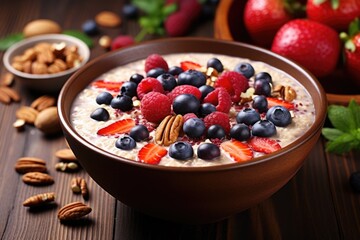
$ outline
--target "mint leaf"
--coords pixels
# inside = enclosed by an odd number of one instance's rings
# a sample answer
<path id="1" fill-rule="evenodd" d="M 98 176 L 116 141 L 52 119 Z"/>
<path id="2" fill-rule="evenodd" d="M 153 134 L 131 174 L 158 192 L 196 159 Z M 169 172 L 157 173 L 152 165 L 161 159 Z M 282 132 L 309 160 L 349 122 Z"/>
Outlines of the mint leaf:
<path id="1" fill-rule="evenodd" d="M 322 133 L 326 139 L 330 140 L 334 140 L 339 137 L 343 134 L 345 133 L 340 130 L 333 128 L 323 128 L 322 131 Z"/>
<path id="2" fill-rule="evenodd" d="M 90 48 L 92 48 L 94 44 L 93 45 L 93 40 L 87 36 L 87 35 L 80 31 L 76 30 L 64 30 L 63 33 L 64 34 L 72 36 L 77 38 L 81 40 Z"/>
<path id="3" fill-rule="evenodd" d="M 330 105 L 328 108 L 328 116 L 330 121 L 334 127 L 344 132 L 349 132 L 356 129 L 356 125 L 352 114 L 348 108 L 343 106 L 334 105 Z"/>
<path id="4" fill-rule="evenodd" d="M 171 14 L 175 12 L 177 9 L 177 4 L 173 3 L 174 4 L 170 4 L 163 7 L 162 10 L 163 16 L 166 17 Z"/>
<path id="5" fill-rule="evenodd" d="M 132 4 L 133 4 L 136 6 L 145 13 L 152 15 L 157 13 L 162 6 L 163 6 L 164 2 L 165 1 L 159 0 L 150 0 L 152 1 L 146 0 L 132 0 Z"/>
<path id="6" fill-rule="evenodd" d="M 6 50 L 14 44 L 24 39 L 24 37 L 22 33 L 15 33 L 6 36 L 0 39 L 0 51 L 4 51 Z"/>
<path id="7" fill-rule="evenodd" d="M 352 117 L 354 120 L 355 124 L 355 128 L 359 130 L 360 128 L 360 105 L 357 104 L 355 100 L 352 99 L 349 103 L 348 107 L 352 115 Z"/>
<path id="8" fill-rule="evenodd" d="M 356 34 L 360 32 L 360 22 L 359 18 L 356 18 L 349 24 L 348 33 L 350 37 L 351 38 L 356 35 Z"/>
<path id="9" fill-rule="evenodd" d="M 345 133 L 338 137 L 334 140 L 327 143 L 326 148 L 327 151 L 336 153 L 341 154 L 345 152 L 348 152 L 356 146 L 360 145 L 356 138 L 351 134 L 347 133 Z"/>

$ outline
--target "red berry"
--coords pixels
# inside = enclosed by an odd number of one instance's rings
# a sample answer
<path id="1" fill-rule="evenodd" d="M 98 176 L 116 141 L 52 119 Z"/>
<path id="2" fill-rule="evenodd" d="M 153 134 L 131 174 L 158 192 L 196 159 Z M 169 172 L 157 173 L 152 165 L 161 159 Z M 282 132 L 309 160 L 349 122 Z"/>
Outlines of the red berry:
<path id="1" fill-rule="evenodd" d="M 168 36 L 173 37 L 184 36 L 187 32 L 189 29 L 191 25 L 191 19 L 183 12 L 178 11 L 172 14 L 167 17 L 164 23 L 165 29 Z"/>
<path id="2" fill-rule="evenodd" d="M 204 122 L 207 130 L 211 125 L 221 125 L 227 134 L 230 132 L 230 125 L 229 118 L 228 114 L 221 112 L 218 111 L 211 113 L 204 118 Z"/>
<path id="3" fill-rule="evenodd" d="M 144 95 L 148 93 L 153 91 L 156 92 L 164 93 L 164 91 L 161 82 L 156 79 L 151 77 L 147 77 L 140 82 L 137 87 L 137 95 L 140 100 L 142 99 Z"/>
<path id="4" fill-rule="evenodd" d="M 216 106 L 216 110 L 221 112 L 228 113 L 230 109 L 232 104 L 231 97 L 225 88 L 221 87 L 218 87 L 213 91 L 208 94 L 204 99 L 203 102 L 206 103 L 210 103 Z"/>
<path id="5" fill-rule="evenodd" d="M 261 152 L 268 154 L 276 151 L 281 149 L 281 147 L 277 141 L 273 139 L 261 137 L 252 137 L 248 142 L 249 145 L 254 151 Z"/>
<path id="6" fill-rule="evenodd" d="M 158 54 L 152 54 L 148 56 L 145 61 L 145 72 L 147 72 L 152 69 L 157 68 L 161 68 L 167 72 L 169 68 L 167 63 L 163 57 Z"/>
<path id="7" fill-rule="evenodd" d="M 161 160 L 167 153 L 167 150 L 164 148 L 154 143 L 149 143 L 142 147 L 138 153 L 138 160 L 141 162 L 149 164 L 158 164 Z"/>
<path id="8" fill-rule="evenodd" d="M 202 9 L 202 6 L 198 0 L 180 0 L 179 3 L 179 11 L 185 13 L 190 20 L 192 21 L 196 19 L 200 14 Z"/>
<path id="9" fill-rule="evenodd" d="M 283 100 L 271 97 L 267 97 L 268 108 L 270 108 L 274 106 L 282 106 L 288 109 L 289 110 L 293 110 L 295 107 L 293 103 Z"/>
<path id="10" fill-rule="evenodd" d="M 215 84 L 215 87 L 224 87 L 230 95 L 233 102 L 238 103 L 241 99 L 240 94 L 241 96 L 241 93 L 246 91 L 249 87 L 249 83 L 247 78 L 241 74 L 237 72 L 233 71 L 226 71 L 221 74 L 218 78 Z"/>
<path id="11" fill-rule="evenodd" d="M 98 80 L 94 82 L 93 81 L 92 86 L 93 86 L 97 88 L 104 88 L 110 91 L 120 91 L 121 85 L 122 87 L 123 82 L 117 82 L 101 80 Z"/>
<path id="12" fill-rule="evenodd" d="M 135 43 L 134 38 L 131 36 L 126 35 L 122 35 L 113 39 L 111 45 L 111 50 L 115 50 L 124 47 L 129 46 Z"/>
<path id="13" fill-rule="evenodd" d="M 98 130 L 97 133 L 98 135 L 105 136 L 120 135 L 118 134 L 126 133 L 130 132 L 130 131 L 135 125 L 135 121 L 132 119 L 123 119 L 118 121 L 117 121 L 105 127 Z"/>
<path id="14" fill-rule="evenodd" d="M 252 159 L 253 157 L 253 152 L 250 147 L 246 144 L 240 141 L 236 140 L 233 139 L 233 140 L 222 142 L 224 143 L 221 143 L 220 147 L 226 152 L 237 162 L 244 162 Z"/>
<path id="15" fill-rule="evenodd" d="M 171 92 L 167 94 L 167 95 L 171 101 L 172 102 L 178 95 L 185 94 L 191 94 L 195 96 L 196 98 L 200 100 L 201 98 L 201 94 L 200 90 L 196 87 L 191 85 L 182 85 L 175 87 Z"/>
<path id="16" fill-rule="evenodd" d="M 170 115 L 171 111 L 171 102 L 169 98 L 165 95 L 161 93 L 157 92 L 152 92 L 148 93 L 142 98 L 141 103 L 141 112 L 145 119 L 150 122 L 159 123 L 167 116 Z"/>
<path id="17" fill-rule="evenodd" d="M 188 113 L 184 115 L 183 118 L 183 123 L 184 123 L 188 120 L 192 118 L 199 118 L 193 113 Z"/>
<path id="18" fill-rule="evenodd" d="M 192 70 L 196 70 L 202 67 L 201 66 L 201 65 L 197 63 L 190 61 L 183 61 L 180 63 L 180 67 L 184 70 L 182 71 Z"/>

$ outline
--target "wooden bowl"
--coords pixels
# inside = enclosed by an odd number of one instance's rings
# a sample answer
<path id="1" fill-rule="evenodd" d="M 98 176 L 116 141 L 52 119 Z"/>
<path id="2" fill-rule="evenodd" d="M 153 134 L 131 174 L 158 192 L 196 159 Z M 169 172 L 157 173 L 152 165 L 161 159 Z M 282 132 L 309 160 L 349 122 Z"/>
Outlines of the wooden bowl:
<path id="1" fill-rule="evenodd" d="M 225 40 L 235 41 L 248 43 L 252 44 L 251 39 L 245 28 L 243 21 L 243 10 L 245 6 L 246 0 L 221 0 L 216 13 L 214 27 L 214 32 L 215 38 Z M 360 104 L 360 86 L 354 84 L 345 73 L 343 69 L 339 68 L 331 74 L 331 75 L 319 80 L 324 88 L 326 92 L 327 99 L 329 104 L 336 104 L 347 105 L 350 100 L 353 99 Z"/>

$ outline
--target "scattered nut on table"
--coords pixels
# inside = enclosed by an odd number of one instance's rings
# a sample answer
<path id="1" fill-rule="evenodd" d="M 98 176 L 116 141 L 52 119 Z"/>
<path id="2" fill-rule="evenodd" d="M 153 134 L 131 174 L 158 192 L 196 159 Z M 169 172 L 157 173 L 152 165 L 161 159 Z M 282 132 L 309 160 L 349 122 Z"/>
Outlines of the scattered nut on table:
<path id="1" fill-rule="evenodd" d="M 70 203 L 62 207 L 58 212 L 58 219 L 62 221 L 66 221 L 75 220 L 83 217 L 89 214 L 92 210 L 92 208 L 81 202 L 72 202 L 74 203 Z"/>
<path id="2" fill-rule="evenodd" d="M 54 192 L 51 192 L 47 193 L 43 193 L 32 196 L 28 198 L 23 202 L 23 206 L 28 207 L 35 207 L 42 206 L 46 204 L 54 201 L 55 199 L 55 194 Z"/>

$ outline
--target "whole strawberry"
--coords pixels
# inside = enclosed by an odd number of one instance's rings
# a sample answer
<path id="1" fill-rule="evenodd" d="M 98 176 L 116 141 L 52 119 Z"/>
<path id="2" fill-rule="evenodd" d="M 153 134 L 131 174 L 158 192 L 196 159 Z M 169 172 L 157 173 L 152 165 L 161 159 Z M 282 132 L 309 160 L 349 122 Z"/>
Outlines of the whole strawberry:
<path id="1" fill-rule="evenodd" d="M 339 31 L 347 29 L 351 21 L 356 17 L 360 16 L 360 1 L 358 0 L 308 0 L 306 7 L 306 13 L 308 18 L 312 20 L 320 22 L 329 26 Z"/>
<path id="2" fill-rule="evenodd" d="M 297 62 L 308 69 L 317 77 L 323 77 L 333 72 L 336 67 L 340 52 L 340 40 L 336 31 L 333 29 L 323 24 L 314 21 L 302 19 L 297 19 L 289 22 L 280 28 L 276 35 L 272 44 L 271 50 L 276 53 L 289 58 Z"/>
<path id="3" fill-rule="evenodd" d="M 244 22 L 246 29 L 251 37 L 253 42 L 258 45 L 265 47 L 270 47 L 274 36 L 279 28 L 284 24 L 293 18 L 293 14 L 295 13 L 296 9 L 300 9 L 300 5 L 298 4 L 291 5 L 289 0 L 249 0 L 246 4 L 244 10 Z"/>

